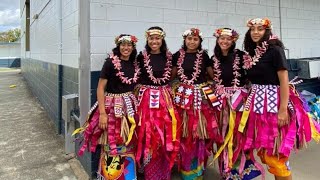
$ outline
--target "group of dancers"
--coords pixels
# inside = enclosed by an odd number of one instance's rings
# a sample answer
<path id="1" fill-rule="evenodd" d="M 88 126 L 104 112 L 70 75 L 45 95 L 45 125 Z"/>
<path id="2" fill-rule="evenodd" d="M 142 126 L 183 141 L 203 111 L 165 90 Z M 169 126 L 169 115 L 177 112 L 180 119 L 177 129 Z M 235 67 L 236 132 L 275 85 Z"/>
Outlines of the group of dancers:
<path id="1" fill-rule="evenodd" d="M 79 155 L 83 154 L 86 149 L 94 153 L 99 145 L 101 150 L 97 179 L 106 179 L 132 180 L 136 179 L 157 180 L 171 180 L 172 167 L 176 167 L 184 180 L 202 179 L 208 165 L 217 159 L 221 176 L 226 180 L 239 179 L 248 180 L 264 174 L 264 167 L 255 160 L 255 152 L 260 157 L 270 173 L 274 174 L 276 180 L 287 180 L 292 179 L 289 163 L 290 152 L 303 148 L 312 139 L 319 140 L 320 126 L 309 117 L 293 84 L 289 82 L 287 66 L 283 43 L 272 32 L 271 21 L 267 18 L 255 18 L 247 21 L 248 30 L 244 38 L 244 50 L 235 49 L 239 34 L 234 29 L 222 28 L 215 30 L 213 34 L 217 39 L 212 58 L 202 47 L 203 35 L 198 28 L 187 29 L 182 35 L 183 46 L 174 55 L 168 50 L 165 38 L 166 32 L 160 27 L 151 27 L 145 32 L 146 40 L 145 49 L 138 54 L 136 46 L 138 40 L 134 35 L 122 34 L 115 38 L 115 47 L 109 55 L 102 68 L 97 90 L 97 102 L 90 111 L 81 133 L 84 139 Z M 207 160 L 210 155 L 213 159 Z"/>

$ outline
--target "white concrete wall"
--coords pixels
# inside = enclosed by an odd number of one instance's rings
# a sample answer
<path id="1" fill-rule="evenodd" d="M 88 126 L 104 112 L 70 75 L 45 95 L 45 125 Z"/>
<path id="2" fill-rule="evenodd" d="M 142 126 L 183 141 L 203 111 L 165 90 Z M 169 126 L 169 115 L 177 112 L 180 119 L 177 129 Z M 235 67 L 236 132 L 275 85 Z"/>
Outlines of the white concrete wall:
<path id="1" fill-rule="evenodd" d="M 91 64 L 92 70 L 100 70 L 103 61 L 106 55 L 114 46 L 113 38 L 120 33 L 128 33 L 136 35 L 139 39 L 138 50 L 141 50 L 145 44 L 144 31 L 151 26 L 157 25 L 163 27 L 167 34 L 167 43 L 171 51 L 174 52 L 181 46 L 182 40 L 181 35 L 184 30 L 191 27 L 197 27 L 203 31 L 205 38 L 203 45 L 211 55 L 215 44 L 215 40 L 212 36 L 214 30 L 219 27 L 228 27 L 236 29 L 240 34 L 240 39 L 238 40 L 237 47 L 242 48 L 243 39 L 247 30 L 246 23 L 247 19 L 254 17 L 269 17 L 272 21 L 274 29 L 274 33 L 280 36 L 280 11 L 282 19 L 282 38 L 286 47 L 289 48 L 290 58 L 296 58 L 320 56 L 320 51 L 316 51 L 320 46 L 319 35 L 320 23 L 320 1 L 316 0 L 281 0 L 281 8 L 279 8 L 279 0 L 152 0 L 91 0 Z"/>
<path id="2" fill-rule="evenodd" d="M 280 12 L 282 21 L 282 38 L 286 47 L 289 48 L 290 58 L 299 58 L 320 56 L 320 51 L 316 50 L 320 47 L 320 35 L 319 31 L 320 27 L 320 1 L 316 0 L 280 0 L 281 8 L 279 8 L 279 0 L 152 0 L 90 0 L 90 9 L 91 67 L 92 71 L 100 70 L 107 52 L 110 52 L 114 45 L 114 37 L 121 33 L 128 33 L 136 35 L 140 40 L 137 46 L 138 50 L 142 50 L 145 44 L 144 32 L 148 27 L 157 25 L 163 27 L 167 34 L 166 40 L 171 51 L 174 52 L 181 46 L 182 42 L 181 34 L 186 28 L 197 27 L 203 31 L 205 39 L 202 46 L 208 50 L 211 55 L 215 44 L 215 40 L 212 36 L 214 30 L 219 27 L 228 27 L 236 29 L 241 35 L 236 47 L 242 48 L 243 38 L 247 30 L 245 23 L 248 18 L 255 17 L 268 17 L 272 20 L 275 34 L 280 35 Z M 31 19 L 31 45 L 30 49 L 31 57 L 36 59 L 65 65 L 78 68 L 79 48 L 79 9 L 78 0 L 62 0 L 62 33 L 62 61 L 59 62 L 58 54 L 59 50 L 58 25 L 59 21 L 58 16 L 58 0 L 44 0 L 42 1 L 31 1 L 31 18 L 34 14 L 42 12 L 37 20 Z M 22 49 L 24 48 L 23 39 L 22 37 Z M 50 3 L 44 8 L 48 1 Z M 22 11 L 21 16 L 24 15 Z"/>
<path id="3" fill-rule="evenodd" d="M 281 0 L 281 11 L 282 19 L 283 38 L 285 45 L 290 51 L 290 58 L 311 57 L 320 57 L 320 50 L 319 52 L 320 45 L 320 9 L 320 0 Z"/>
<path id="4" fill-rule="evenodd" d="M 215 44 L 215 38 L 212 37 L 214 30 L 219 27 L 229 27 L 234 28 L 239 31 L 242 35 L 238 42 L 238 48 L 242 47 L 243 36 L 247 29 L 244 24 L 249 17 L 260 16 L 269 16 L 274 22 L 277 33 L 279 26 L 279 21 L 278 0 L 261 1 L 257 0 L 232 0 L 227 1 L 223 0 L 155 0 L 151 1 L 147 0 L 91 0 L 91 64 L 92 70 L 100 70 L 102 62 L 106 56 L 106 52 L 109 52 L 114 46 L 114 37 L 121 33 L 127 33 L 136 35 L 140 41 L 138 43 L 137 50 L 142 50 L 145 44 L 145 40 L 144 33 L 147 28 L 156 25 L 163 27 L 167 34 L 166 41 L 171 51 L 174 52 L 178 50 L 182 43 L 182 39 L 181 34 L 187 29 L 193 27 L 198 27 L 204 34 L 204 38 L 203 47 L 207 49 L 211 55 Z"/>
<path id="5" fill-rule="evenodd" d="M 78 17 L 79 15 L 79 11 L 78 0 L 62 0 L 61 3 L 62 9 L 59 4 L 61 0 L 43 0 L 41 1 L 30 1 L 30 15 L 31 19 L 30 24 L 30 56 L 31 58 L 51 63 L 60 64 L 71 67 L 78 68 L 79 50 L 79 39 L 78 35 L 79 33 L 78 27 L 79 21 Z M 25 10 L 21 15 L 21 22 L 22 32 L 26 31 L 25 30 Z M 24 33 L 22 33 L 22 54 L 24 54 L 25 44 Z M 62 44 L 62 60 L 60 57 L 60 44 Z M 58 15 L 62 12 L 62 21 L 59 20 L 60 16 Z M 34 19 L 35 14 L 39 14 L 38 19 Z M 62 42 L 60 42 L 60 33 L 62 32 Z M 62 25 L 62 30 L 60 32 L 59 24 Z"/>
<path id="6" fill-rule="evenodd" d="M 5 44 L 0 44 L 0 57 L 20 57 L 21 55 L 21 48 L 20 43 L 11 43 L 13 44 L 7 43 L 3 43 Z"/>
<path id="7" fill-rule="evenodd" d="M 59 58 L 59 30 L 58 25 L 59 21 L 58 16 L 58 0 L 50 0 L 34 1 L 30 0 L 30 19 L 31 17 L 30 24 L 30 57 L 34 59 L 52 63 L 59 64 L 62 62 Z M 39 14 L 38 20 L 33 18 L 36 14 Z"/>
<path id="8" fill-rule="evenodd" d="M 79 68 L 79 58 L 80 54 L 79 35 L 79 0 L 62 0 L 62 49 L 62 65 L 68 66 L 70 67 Z"/>

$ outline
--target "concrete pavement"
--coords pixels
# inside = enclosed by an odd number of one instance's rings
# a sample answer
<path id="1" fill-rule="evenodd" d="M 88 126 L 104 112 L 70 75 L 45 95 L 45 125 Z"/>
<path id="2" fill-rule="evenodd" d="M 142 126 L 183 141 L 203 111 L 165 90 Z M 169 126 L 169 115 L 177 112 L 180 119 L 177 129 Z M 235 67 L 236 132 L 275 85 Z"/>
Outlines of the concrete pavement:
<path id="1" fill-rule="evenodd" d="M 315 144 L 317 143 L 313 142 L 309 144 L 308 148 L 304 149 L 301 151 L 297 153 L 293 153 L 291 158 L 290 159 L 290 165 L 292 170 L 293 180 L 320 180 L 320 144 Z M 209 168 L 206 172 L 204 180 L 210 180 L 214 179 L 218 180 L 219 178 L 216 168 L 212 167 L 209 167 Z M 265 165 L 264 164 L 266 175 L 266 176 L 265 180 L 274 180 L 274 178 L 267 170 Z M 256 180 L 260 180 L 262 176 L 258 176 L 260 177 L 255 178 Z M 258 156 L 255 160 L 259 160 Z"/>
<path id="2" fill-rule="evenodd" d="M 7 180 L 61 180 L 89 179 L 87 175 L 83 175 L 83 171 L 77 160 L 65 156 L 63 148 L 63 138 L 55 133 L 54 127 L 53 123 L 49 119 L 45 112 L 31 93 L 21 75 L 19 70 L 14 70 L 2 69 L 0 72 L 0 156 L 0 180 Z"/>
<path id="3" fill-rule="evenodd" d="M 24 180 L 60 180 L 89 179 L 87 175 L 79 163 L 76 159 L 65 157 L 63 149 L 63 138 L 55 133 L 54 127 L 45 112 L 31 93 L 21 75 L 19 70 L 0 70 L 0 163 L 0 179 L 7 180 L 11 179 Z M 320 144 L 311 143 L 309 147 L 297 154 L 293 154 L 290 162 L 293 172 L 293 180 L 319 180 L 320 172 L 319 166 L 320 162 Z M 204 180 L 220 179 L 216 169 L 213 166 L 208 168 Z M 265 180 L 273 180 L 273 178 L 268 172 Z M 177 173 L 174 173 L 173 180 L 180 179 Z M 17 85 L 14 87 L 10 88 L 11 85 Z M 260 177 L 255 179 L 261 179 Z"/>

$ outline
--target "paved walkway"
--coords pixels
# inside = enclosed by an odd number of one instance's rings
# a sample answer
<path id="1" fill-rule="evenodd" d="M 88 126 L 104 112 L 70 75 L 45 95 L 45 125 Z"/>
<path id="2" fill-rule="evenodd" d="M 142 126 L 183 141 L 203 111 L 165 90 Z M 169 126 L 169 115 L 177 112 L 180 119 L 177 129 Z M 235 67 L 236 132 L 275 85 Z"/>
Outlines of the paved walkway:
<path id="1" fill-rule="evenodd" d="M 45 112 L 31 93 L 21 75 L 19 70 L 10 70 L 1 68 L 0 73 L 0 128 L 0 179 L 3 180 L 50 180 L 64 180 L 87 179 L 85 176 L 78 178 L 75 174 L 81 174 L 81 169 L 77 160 L 73 159 L 69 160 L 64 154 L 63 147 L 63 137 L 56 135 L 53 124 L 49 119 Z M 80 168 L 80 173 L 73 173 L 79 170 Z"/>
<path id="2" fill-rule="evenodd" d="M 314 142 L 310 143 L 308 148 L 301 151 L 295 154 L 292 154 L 292 156 L 290 161 L 290 165 L 292 170 L 293 180 L 319 180 L 320 178 L 320 144 L 315 144 L 317 143 Z M 210 180 L 214 179 L 216 180 L 220 180 L 218 175 L 217 172 L 216 168 L 210 166 L 205 175 L 205 176 L 204 180 Z M 274 180 L 274 178 L 265 168 L 266 174 L 266 180 Z M 255 180 L 260 180 L 262 176 L 255 178 Z M 259 160 L 259 157 L 255 159 Z"/>
<path id="3" fill-rule="evenodd" d="M 64 154 L 63 147 L 63 138 L 55 133 L 54 127 L 45 112 L 31 93 L 21 75 L 19 70 L 0 69 L 0 125 L 1 129 L 0 134 L 0 179 L 7 180 L 11 179 L 26 180 L 61 180 L 88 179 L 81 166 L 77 160 L 73 159 L 69 160 Z M 319 166 L 320 162 L 320 144 L 311 143 L 308 149 L 293 155 L 290 163 L 293 168 L 293 180 L 319 180 L 320 172 Z M 207 170 L 204 180 L 216 180 L 220 179 L 216 169 L 211 167 Z M 268 172 L 265 180 L 273 180 L 273 178 Z M 173 176 L 173 180 L 180 179 L 176 172 Z M 17 86 L 9 88 L 12 85 Z M 260 177 L 255 179 L 261 179 Z"/>

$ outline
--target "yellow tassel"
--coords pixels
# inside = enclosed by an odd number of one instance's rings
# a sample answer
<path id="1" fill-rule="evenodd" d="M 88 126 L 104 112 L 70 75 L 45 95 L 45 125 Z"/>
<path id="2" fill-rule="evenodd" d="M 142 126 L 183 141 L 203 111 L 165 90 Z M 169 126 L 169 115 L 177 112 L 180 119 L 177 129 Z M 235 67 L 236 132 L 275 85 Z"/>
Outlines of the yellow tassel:
<path id="1" fill-rule="evenodd" d="M 176 141 L 176 137 L 177 125 L 177 120 L 174 113 L 174 109 L 172 108 L 168 109 L 168 110 L 171 116 L 172 120 L 172 140 L 175 141 Z"/>
<path id="2" fill-rule="evenodd" d="M 81 128 L 77 128 L 77 129 L 73 131 L 72 136 L 76 135 L 75 134 L 81 133 L 86 129 L 83 127 L 79 127 Z"/>
<path id="3" fill-rule="evenodd" d="M 125 143 L 127 146 L 130 142 L 132 138 L 136 125 L 135 121 L 133 117 L 128 115 L 129 122 L 131 123 L 130 132 L 129 133 L 127 142 Z"/>
<path id="4" fill-rule="evenodd" d="M 124 116 L 123 115 L 121 122 L 121 127 L 120 136 L 122 137 L 123 141 L 123 142 L 127 142 L 129 131 L 129 126 L 127 120 L 128 119 Z"/>
<path id="5" fill-rule="evenodd" d="M 224 143 L 219 149 L 215 155 L 213 159 L 213 161 L 217 159 L 227 144 L 228 144 L 228 151 L 231 155 L 233 155 L 232 148 L 233 143 L 232 141 L 229 145 L 229 142 L 232 138 L 233 140 L 233 132 L 235 125 L 235 117 L 236 113 L 234 111 L 230 110 L 229 121 L 229 129 L 227 135 L 226 135 Z M 232 162 L 232 158 L 231 156 L 231 160 Z M 229 148 L 230 148 L 232 149 L 230 150 Z M 230 161 L 230 156 L 229 159 Z M 231 151 L 231 153 L 229 152 Z"/>
<path id="6" fill-rule="evenodd" d="M 233 165 L 232 161 L 233 157 L 233 135 L 235 124 L 236 112 L 230 109 L 230 114 L 229 127 L 229 131 L 231 131 L 231 135 L 230 139 L 228 143 L 228 156 L 229 162 L 229 166 L 231 169 Z M 231 129 L 230 127 L 231 125 Z"/>
<path id="7" fill-rule="evenodd" d="M 247 121 L 249 116 L 250 111 L 248 110 L 244 110 L 242 114 L 242 115 L 238 129 L 239 132 L 243 133 L 244 129 L 246 126 Z"/>
<path id="8" fill-rule="evenodd" d="M 175 141 L 176 141 L 177 125 L 177 120 L 175 116 L 174 109 L 173 110 L 171 99 L 168 97 L 170 97 L 167 92 L 168 91 L 163 91 L 163 95 L 164 94 L 167 106 L 167 108 L 171 117 L 172 121 L 172 140 Z"/>
<path id="9" fill-rule="evenodd" d="M 85 122 L 82 126 L 83 127 L 77 128 L 77 129 L 73 131 L 72 136 L 74 136 L 74 135 L 79 133 L 83 133 L 85 130 L 89 125 L 89 122 L 90 118 L 89 120 L 90 114 L 88 114 Z"/>
<path id="10" fill-rule="evenodd" d="M 310 114 L 308 114 L 311 128 L 312 137 L 318 144 L 320 141 L 320 133 L 318 132 L 317 131 L 316 127 L 315 126 L 313 120 L 312 122 L 312 118 Z"/>

